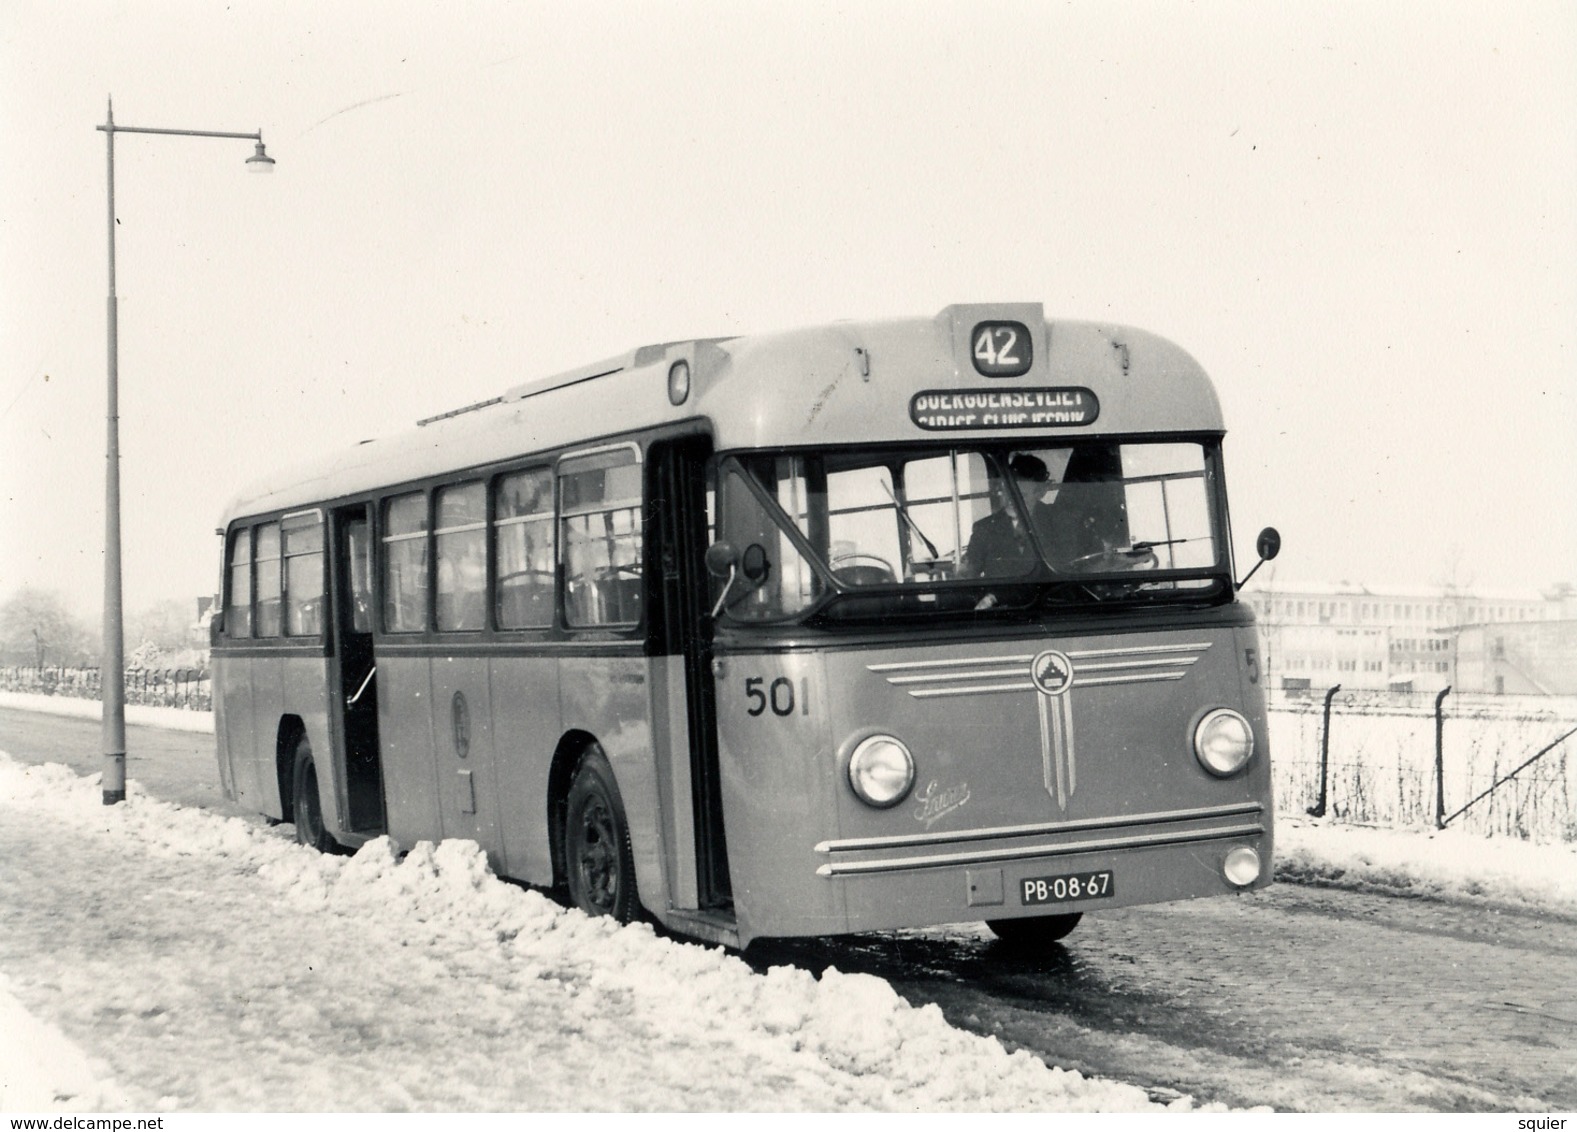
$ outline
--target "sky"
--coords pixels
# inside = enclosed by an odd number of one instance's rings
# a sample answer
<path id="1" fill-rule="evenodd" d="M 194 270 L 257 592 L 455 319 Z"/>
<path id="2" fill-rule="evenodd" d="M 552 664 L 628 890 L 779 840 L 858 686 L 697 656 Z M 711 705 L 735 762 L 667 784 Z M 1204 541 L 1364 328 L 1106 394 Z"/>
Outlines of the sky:
<path id="1" fill-rule="evenodd" d="M 262 133 L 277 166 L 269 177 L 244 173 L 249 141 L 119 134 L 115 143 L 124 581 L 127 608 L 212 592 L 217 584 L 219 512 L 236 490 L 275 470 L 646 342 L 775 330 L 842 319 L 928 316 L 956 301 L 1042 301 L 1049 315 L 1133 324 L 1174 339 L 1216 380 L 1228 424 L 1227 470 L 1240 572 L 1264 524 L 1283 533 L 1280 579 L 1532 591 L 1577 578 L 1577 12 L 1564 3 L 1164 3 L 1139 0 L 967 3 L 377 3 L 7 0 L 0 17 L 0 295 L 0 600 L 24 584 L 58 590 L 86 615 L 102 602 L 107 253 L 105 109 L 123 126 Z"/>

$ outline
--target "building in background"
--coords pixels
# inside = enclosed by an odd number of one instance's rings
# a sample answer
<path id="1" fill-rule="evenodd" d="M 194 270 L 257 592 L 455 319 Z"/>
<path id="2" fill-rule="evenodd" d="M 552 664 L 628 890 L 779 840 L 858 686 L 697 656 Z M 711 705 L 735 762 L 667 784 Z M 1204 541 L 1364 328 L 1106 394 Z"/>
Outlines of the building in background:
<path id="1" fill-rule="evenodd" d="M 1433 692 L 1449 686 L 1459 691 L 1504 694 L 1577 694 L 1577 588 L 1565 583 L 1544 594 L 1439 588 L 1373 588 L 1360 584 L 1280 583 L 1273 577 L 1251 584 L 1242 595 L 1256 613 L 1264 645 L 1264 663 L 1270 689 L 1291 694 L 1322 690 L 1338 683 L 1350 690 Z"/>

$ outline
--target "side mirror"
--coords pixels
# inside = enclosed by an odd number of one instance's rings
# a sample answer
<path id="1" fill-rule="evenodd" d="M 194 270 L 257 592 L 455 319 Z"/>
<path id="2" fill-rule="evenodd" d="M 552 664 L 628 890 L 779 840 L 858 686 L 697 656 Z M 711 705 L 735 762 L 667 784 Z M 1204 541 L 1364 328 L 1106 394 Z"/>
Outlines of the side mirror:
<path id="1" fill-rule="evenodd" d="M 1279 553 L 1281 546 L 1281 538 L 1278 531 L 1273 527 L 1266 527 L 1260 533 L 1256 541 L 1256 549 L 1260 559 L 1244 578 L 1236 583 L 1235 589 L 1240 590 L 1259 568 L 1265 562 L 1275 558 Z"/>
<path id="2" fill-rule="evenodd" d="M 733 545 L 725 540 L 710 544 L 705 554 L 705 565 L 708 573 L 719 578 L 728 578 L 738 566 L 738 555 Z"/>

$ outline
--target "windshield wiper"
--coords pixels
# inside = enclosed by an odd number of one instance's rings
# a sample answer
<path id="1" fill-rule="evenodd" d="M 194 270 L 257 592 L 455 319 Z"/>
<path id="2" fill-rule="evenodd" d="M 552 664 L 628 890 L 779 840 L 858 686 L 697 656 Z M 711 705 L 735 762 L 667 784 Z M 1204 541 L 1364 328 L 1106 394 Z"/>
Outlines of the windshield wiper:
<path id="1" fill-rule="evenodd" d="M 1114 551 L 1117 553 L 1137 558 L 1152 552 L 1156 547 L 1167 546 L 1185 543 L 1197 540 L 1189 538 L 1179 538 L 1166 540 L 1142 540 L 1125 549 Z"/>
<path id="2" fill-rule="evenodd" d="M 906 506 L 899 500 L 890 484 L 885 480 L 880 480 L 881 485 L 909 528 L 925 545 L 933 562 L 940 557 L 937 548 L 922 531 L 909 512 Z"/>

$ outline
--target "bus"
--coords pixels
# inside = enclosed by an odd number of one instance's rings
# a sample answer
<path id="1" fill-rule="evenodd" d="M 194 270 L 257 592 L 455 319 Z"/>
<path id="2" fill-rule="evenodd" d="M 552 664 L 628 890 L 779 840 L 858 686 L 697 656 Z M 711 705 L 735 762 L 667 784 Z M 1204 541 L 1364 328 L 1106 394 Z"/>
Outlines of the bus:
<path id="1" fill-rule="evenodd" d="M 933 316 L 660 344 L 514 388 L 244 490 L 222 517 L 223 595 L 211 635 L 218 766 L 226 797 L 294 828 L 302 844 L 342 852 L 387 835 L 400 851 L 449 837 L 477 842 L 498 875 L 555 892 L 571 906 L 741 949 L 758 937 L 820 936 L 977 921 L 1016 945 L 1062 939 L 1087 911 L 1257 890 L 1271 881 L 1273 815 L 1265 707 L 1254 615 L 1237 596 L 1222 458 L 1223 420 L 1213 385 L 1192 357 L 1159 336 L 1123 326 L 1047 319 L 1038 303 L 953 305 Z M 1270 527 L 1259 538 L 1261 564 L 1280 544 Z"/>

